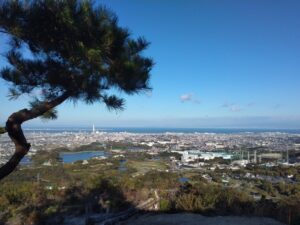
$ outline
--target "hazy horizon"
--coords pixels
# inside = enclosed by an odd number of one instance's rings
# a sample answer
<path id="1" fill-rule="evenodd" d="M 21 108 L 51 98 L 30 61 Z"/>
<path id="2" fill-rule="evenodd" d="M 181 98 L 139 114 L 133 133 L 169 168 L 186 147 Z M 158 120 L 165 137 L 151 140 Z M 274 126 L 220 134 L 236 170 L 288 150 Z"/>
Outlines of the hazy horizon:
<path id="1" fill-rule="evenodd" d="M 92 127 L 93 123 L 96 127 L 103 128 L 171 128 L 181 128 L 216 129 L 300 129 L 300 122 L 297 121 L 297 119 L 289 118 L 268 118 L 264 117 L 242 118 L 233 117 L 229 118 L 210 118 L 206 117 L 204 118 L 171 118 L 147 120 L 124 120 L 120 119 L 112 120 L 105 120 L 101 121 L 97 120 L 92 120 L 84 122 L 79 121 L 75 124 L 70 122 L 66 122 L 52 121 L 41 122 L 37 120 L 24 124 L 24 127 L 40 127 L 47 128 L 60 127 L 64 128 L 71 127 Z"/>

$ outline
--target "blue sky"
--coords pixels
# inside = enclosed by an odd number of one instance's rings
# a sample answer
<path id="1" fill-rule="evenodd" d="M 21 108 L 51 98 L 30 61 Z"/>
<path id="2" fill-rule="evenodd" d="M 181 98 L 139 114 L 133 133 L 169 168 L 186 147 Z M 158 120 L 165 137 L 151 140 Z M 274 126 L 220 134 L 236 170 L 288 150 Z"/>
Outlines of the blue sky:
<path id="1" fill-rule="evenodd" d="M 125 111 L 117 113 L 107 111 L 103 105 L 88 106 L 80 103 L 75 106 L 71 103 L 65 103 L 59 107 L 59 120 L 44 123 L 37 119 L 26 124 L 30 126 L 70 126 L 74 125 L 87 126 L 94 123 L 98 126 L 144 126 L 167 127 L 220 127 L 285 128 L 300 128 L 300 106 L 299 102 L 300 92 L 300 2 L 296 0 L 282 1 L 262 0 L 228 0 L 224 1 L 206 0 L 185 1 L 181 0 L 164 1 L 154 0 L 106 0 L 101 2 L 111 9 L 118 15 L 120 25 L 128 27 L 134 36 L 144 36 L 152 43 L 145 54 L 152 57 L 156 63 L 152 73 L 151 85 L 153 92 L 134 96 L 126 96 L 126 107 Z M 28 105 L 28 98 L 23 97 L 19 100 L 10 102 L 6 99 L 8 85 L 0 80 L 0 98 L 1 104 L 0 121 L 3 125 L 9 114 Z M 5 46 L 5 40 L 0 36 L 0 46 Z M 0 59 L 0 67 L 4 60 Z M 0 52 L 5 48 L 1 47 Z"/>

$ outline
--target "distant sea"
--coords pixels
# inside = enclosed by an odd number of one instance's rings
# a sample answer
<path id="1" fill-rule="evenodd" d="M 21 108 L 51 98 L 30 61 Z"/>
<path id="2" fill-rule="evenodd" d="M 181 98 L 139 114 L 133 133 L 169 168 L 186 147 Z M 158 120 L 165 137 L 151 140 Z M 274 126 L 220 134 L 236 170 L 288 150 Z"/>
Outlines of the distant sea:
<path id="1" fill-rule="evenodd" d="M 241 129 L 235 128 L 154 128 L 140 127 L 136 128 L 132 127 L 120 127 L 110 128 L 106 127 L 100 128 L 102 127 L 96 127 L 96 131 L 103 132 L 113 132 L 111 133 L 117 132 L 140 133 L 151 133 L 155 134 L 164 133 L 213 133 L 222 134 L 222 133 L 226 134 L 249 133 L 253 133 L 274 132 L 294 134 L 300 134 L 300 129 L 258 129 L 248 128 L 250 129 L 245 128 Z M 75 133 L 84 132 L 88 133 L 93 131 L 91 127 L 78 127 L 54 128 L 56 127 L 50 128 L 44 128 L 34 127 L 30 128 L 28 127 L 23 129 L 26 133 L 35 132 L 59 133 L 64 132 L 73 132 Z"/>

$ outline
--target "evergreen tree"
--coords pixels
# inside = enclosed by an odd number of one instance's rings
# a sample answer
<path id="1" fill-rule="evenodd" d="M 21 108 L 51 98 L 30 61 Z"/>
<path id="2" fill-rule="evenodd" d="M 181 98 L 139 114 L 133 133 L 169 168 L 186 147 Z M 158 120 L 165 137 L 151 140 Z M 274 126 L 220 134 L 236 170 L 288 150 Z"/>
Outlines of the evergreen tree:
<path id="1" fill-rule="evenodd" d="M 6 125 L 6 131 L 15 145 L 15 152 L 9 161 L 0 168 L 0 180 L 14 170 L 22 158 L 26 155 L 30 148 L 21 128 L 22 123 L 38 117 L 54 119 L 57 117 L 55 107 L 66 101 L 82 101 L 88 104 L 103 103 L 110 109 L 121 110 L 124 105 L 124 99 L 112 94 L 111 90 L 118 90 L 127 94 L 134 94 L 149 89 L 149 83 L 150 71 L 153 65 L 152 60 L 142 55 L 142 51 L 147 48 L 148 42 L 143 38 L 132 39 L 127 29 L 119 26 L 117 18 L 113 13 L 105 8 L 94 5 L 91 1 L 69 0 L 5 0 L 0 2 L 0 32 L 10 38 L 9 48 L 5 55 L 9 66 L 0 68 L 0 77 L 11 84 L 10 98 L 14 99 L 24 94 L 35 96 L 28 109 L 23 109 L 12 114 L 8 119 Z"/>

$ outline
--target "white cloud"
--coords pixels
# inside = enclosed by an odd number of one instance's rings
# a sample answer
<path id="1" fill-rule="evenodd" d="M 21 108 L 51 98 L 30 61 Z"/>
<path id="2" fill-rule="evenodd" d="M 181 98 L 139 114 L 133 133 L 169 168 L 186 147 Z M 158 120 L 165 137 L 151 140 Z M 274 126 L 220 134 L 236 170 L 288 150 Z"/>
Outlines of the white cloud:
<path id="1" fill-rule="evenodd" d="M 180 96 L 180 100 L 183 102 L 186 102 L 192 100 L 192 94 L 184 94 Z"/>
<path id="2" fill-rule="evenodd" d="M 227 108 L 230 110 L 228 111 L 234 112 L 238 112 L 242 111 L 242 109 L 238 104 L 227 102 L 225 102 L 222 106 L 222 107 Z"/>
<path id="3" fill-rule="evenodd" d="M 198 98 L 193 95 L 195 94 L 189 93 L 185 94 L 182 94 L 180 97 L 180 99 L 182 103 L 187 102 L 191 102 L 196 104 L 200 104 L 201 102 Z"/>
<path id="4" fill-rule="evenodd" d="M 240 112 L 242 110 L 240 106 L 238 105 L 233 105 L 229 107 L 229 110 L 232 112 Z"/>

